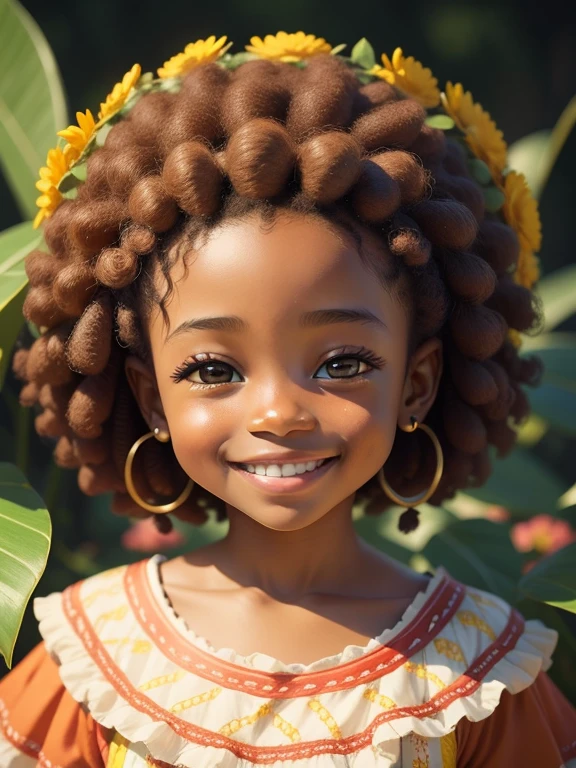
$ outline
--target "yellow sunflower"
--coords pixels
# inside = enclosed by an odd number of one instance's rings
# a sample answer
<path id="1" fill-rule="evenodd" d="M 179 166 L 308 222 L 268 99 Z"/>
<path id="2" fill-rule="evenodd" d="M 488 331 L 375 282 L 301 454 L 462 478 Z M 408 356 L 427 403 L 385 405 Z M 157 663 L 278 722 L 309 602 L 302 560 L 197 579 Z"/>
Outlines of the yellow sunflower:
<path id="1" fill-rule="evenodd" d="M 132 90 L 141 76 L 141 66 L 138 64 L 134 64 L 130 71 L 125 74 L 121 82 L 115 84 L 112 90 L 106 98 L 105 102 L 100 104 L 100 109 L 98 116 L 100 121 L 98 125 L 111 116 L 119 111 L 126 102 Z"/>
<path id="2" fill-rule="evenodd" d="M 261 58 L 286 62 L 297 62 L 321 54 L 331 54 L 332 48 L 324 38 L 318 38 L 311 34 L 306 34 L 302 31 L 289 34 L 280 30 L 276 35 L 266 35 L 263 41 L 259 36 L 253 36 L 250 40 L 251 45 L 245 46 L 246 50 L 257 55 Z"/>
<path id="3" fill-rule="evenodd" d="M 68 128 L 58 132 L 57 135 L 65 139 L 68 143 L 70 147 L 69 156 L 75 155 L 75 160 L 81 155 L 94 134 L 96 125 L 94 118 L 89 108 L 85 114 L 81 112 L 76 112 L 76 117 L 78 125 L 71 125 Z"/>
<path id="4" fill-rule="evenodd" d="M 157 70 L 158 76 L 163 79 L 180 76 L 197 66 L 201 64 L 213 61 L 219 58 L 224 52 L 223 48 L 226 42 L 227 36 L 223 36 L 216 40 L 216 36 L 212 35 L 207 40 L 199 40 L 186 46 L 184 51 L 174 56 L 163 64 L 165 65 Z"/>
<path id="5" fill-rule="evenodd" d="M 515 273 L 513 277 L 516 283 L 526 288 L 531 289 L 540 277 L 540 259 L 531 251 L 521 251 L 519 257 Z"/>
<path id="6" fill-rule="evenodd" d="M 368 72 L 395 86 L 427 108 L 434 107 L 440 103 L 440 92 L 437 86 L 439 82 L 433 75 L 430 69 L 425 67 L 412 56 L 405 57 L 401 48 L 396 48 L 390 60 L 386 54 L 382 54 L 383 67 L 376 65 Z"/>
<path id="7" fill-rule="evenodd" d="M 476 156 L 483 160 L 490 167 L 495 181 L 499 181 L 507 160 L 507 146 L 502 133 L 491 118 L 489 113 L 485 111 L 479 103 L 474 102 L 470 91 L 465 92 L 461 83 L 453 84 L 449 81 L 446 86 L 446 92 L 441 94 L 442 103 L 446 112 L 455 122 L 457 126 L 465 135 L 467 143 Z"/>
<path id="8" fill-rule="evenodd" d="M 541 249 L 541 223 L 537 200 L 533 197 L 524 175 L 511 170 L 504 179 L 504 186 L 505 202 L 503 208 L 504 217 L 509 225 L 514 228 L 520 238 L 521 250 L 537 252 Z"/>
<path id="9" fill-rule="evenodd" d="M 38 228 L 44 219 L 50 216 L 62 202 L 63 197 L 58 188 L 60 181 L 69 170 L 75 159 L 74 148 L 68 144 L 62 149 L 58 147 L 48 151 L 46 165 L 39 170 L 40 179 L 36 183 L 36 188 L 42 193 L 35 202 L 39 209 L 33 223 L 34 229 Z"/>

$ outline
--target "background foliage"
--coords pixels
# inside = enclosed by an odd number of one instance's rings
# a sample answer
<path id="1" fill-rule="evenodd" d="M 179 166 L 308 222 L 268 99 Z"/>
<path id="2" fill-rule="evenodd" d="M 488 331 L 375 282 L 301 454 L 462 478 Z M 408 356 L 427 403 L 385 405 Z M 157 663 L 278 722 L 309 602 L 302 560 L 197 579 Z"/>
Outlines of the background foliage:
<path id="1" fill-rule="evenodd" d="M 0 0 L 0 230 L 0 310 L 0 461 L 15 465 L 24 476 L 6 482 L 23 486 L 23 496 L 16 498 L 0 486 L 0 517 L 20 506 L 43 512 L 26 481 L 40 494 L 52 517 L 53 540 L 46 570 L 35 593 L 42 596 L 108 567 L 141 559 L 147 551 L 169 546 L 173 555 L 223 536 L 228 524 L 211 522 L 199 530 L 177 524 L 176 534 L 159 543 L 146 524 L 134 525 L 109 513 L 109 498 L 86 499 L 76 487 L 75 473 L 57 468 L 51 460 L 52 441 L 38 437 L 33 428 L 34 414 L 18 405 L 18 386 L 7 366 L 14 343 L 28 343 L 37 330 L 24 326 L 20 312 L 26 289 L 22 263 L 34 236 L 27 221 L 34 215 L 34 180 L 57 131 L 69 124 L 65 114 L 96 107 L 113 85 L 137 60 L 149 72 L 193 40 L 226 33 L 240 51 L 252 35 L 301 30 L 325 37 L 332 45 L 355 42 L 366 34 L 377 52 L 391 53 L 397 45 L 432 68 L 441 83 L 459 80 L 488 109 L 512 146 L 510 165 L 525 172 L 540 200 L 544 235 L 541 294 L 547 323 L 541 335 L 524 341 L 524 351 L 536 350 L 544 359 L 547 372 L 541 389 L 529 393 L 535 413 L 521 430 L 518 448 L 505 460 L 494 459 L 494 473 L 487 485 L 440 507 L 421 506 L 421 528 L 407 538 L 396 530 L 399 509 L 380 517 L 366 517 L 355 507 L 355 524 L 360 534 L 384 551 L 422 571 L 442 564 L 458 579 L 501 595 L 529 618 L 539 618 L 560 632 L 560 642 L 551 675 L 576 704 L 576 543 L 576 269 L 571 228 L 576 167 L 576 132 L 570 131 L 576 109 L 573 99 L 576 80 L 576 13 L 571 4 L 549 1 L 545 9 L 516 0 L 496 4 L 483 1 L 429 3 L 424 0 L 386 5 L 379 0 L 366 0 L 353 13 L 349 4 L 327 0 L 271 3 L 267 0 L 225 0 L 203 7 L 179 0 L 168 0 L 160 13 L 158 3 L 68 0 L 49 5 L 38 0 Z M 29 605 L 12 658 L 16 664 L 40 638 Z M 35 557 L 36 581 L 43 572 L 42 552 Z M 20 131 L 8 130 L 14 117 L 21 121 Z M 20 626 L 20 613 L 14 611 L 14 627 Z M 19 541 L 30 548 L 29 532 Z M 0 528 L 0 540 L 7 541 L 6 529 Z M 68 95 L 64 98 L 58 67 Z"/>

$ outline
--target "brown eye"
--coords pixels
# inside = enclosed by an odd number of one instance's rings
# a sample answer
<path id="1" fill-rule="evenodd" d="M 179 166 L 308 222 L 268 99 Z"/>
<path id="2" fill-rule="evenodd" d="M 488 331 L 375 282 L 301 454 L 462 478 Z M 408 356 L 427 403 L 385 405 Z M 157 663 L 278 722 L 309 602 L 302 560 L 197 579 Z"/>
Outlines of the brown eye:
<path id="1" fill-rule="evenodd" d="M 321 368 L 326 368 L 329 374 L 329 378 L 353 378 L 367 372 L 373 368 L 366 361 L 359 357 L 353 356 L 341 356 L 330 359 Z M 358 370 L 362 364 L 368 367 L 363 370 Z"/>
<path id="2" fill-rule="evenodd" d="M 198 366 L 186 376 L 187 380 L 193 383 L 207 384 L 232 383 L 230 377 L 235 372 L 232 366 L 222 362 L 213 362 L 203 363 Z M 192 378 L 195 374 L 200 378 Z"/>
<path id="3" fill-rule="evenodd" d="M 216 386 L 219 384 L 236 383 L 229 380 L 231 372 L 237 373 L 232 366 L 222 361 L 212 360 L 202 362 L 196 361 L 191 361 L 180 366 L 176 370 L 172 375 L 172 379 L 177 383 L 187 379 L 193 386 Z"/>

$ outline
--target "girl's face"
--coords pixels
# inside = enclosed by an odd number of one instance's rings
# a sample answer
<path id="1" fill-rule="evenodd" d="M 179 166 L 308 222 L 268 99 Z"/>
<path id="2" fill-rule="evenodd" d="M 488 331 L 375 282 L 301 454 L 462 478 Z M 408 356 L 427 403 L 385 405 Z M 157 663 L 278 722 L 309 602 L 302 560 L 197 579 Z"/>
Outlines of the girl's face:
<path id="1" fill-rule="evenodd" d="M 142 366 L 132 382 L 148 423 L 161 426 L 165 416 L 175 454 L 184 471 L 198 484 L 264 526 L 277 530 L 295 530 L 309 526 L 338 505 L 353 503 L 355 491 L 379 471 L 391 451 L 401 407 L 406 396 L 405 373 L 408 338 L 408 312 L 393 292 L 386 292 L 370 270 L 362 264 L 354 241 L 348 234 L 315 217 L 280 212 L 274 225 L 265 231 L 258 215 L 231 221 L 212 231 L 188 259 L 188 270 L 180 262 L 173 270 L 174 291 L 167 305 L 169 328 L 156 310 L 148 320 L 155 378 Z M 274 458 L 299 463 L 337 455 L 325 468 L 299 479 L 260 478 L 239 469 L 235 463 L 254 464 Z M 390 258 L 373 237 L 364 240 L 383 259 Z M 161 296 L 166 287 L 158 282 Z"/>

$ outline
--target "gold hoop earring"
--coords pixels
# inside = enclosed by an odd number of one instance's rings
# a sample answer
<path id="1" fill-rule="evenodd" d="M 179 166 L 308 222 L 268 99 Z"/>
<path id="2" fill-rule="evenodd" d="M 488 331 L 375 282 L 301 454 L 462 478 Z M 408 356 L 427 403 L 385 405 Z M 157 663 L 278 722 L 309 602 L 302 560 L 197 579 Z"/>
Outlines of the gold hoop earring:
<path id="1" fill-rule="evenodd" d="M 408 508 L 402 515 L 399 522 L 399 527 L 402 532 L 408 533 L 417 528 L 418 524 L 418 512 L 414 506 L 425 502 L 432 496 L 439 484 L 444 469 L 444 460 L 442 448 L 436 435 L 432 429 L 425 424 L 421 424 L 411 415 L 411 426 L 399 427 L 406 432 L 413 432 L 419 427 L 429 436 L 433 443 L 436 455 L 436 470 L 431 485 L 426 491 L 411 497 L 404 497 L 399 495 L 391 488 L 386 479 L 383 466 L 378 473 L 378 479 L 385 494 L 396 504 Z"/>
<path id="2" fill-rule="evenodd" d="M 175 501 L 160 505 L 153 505 L 145 501 L 138 493 L 132 479 L 132 467 L 136 453 L 141 445 L 150 438 L 154 437 L 161 442 L 165 443 L 170 440 L 170 436 L 168 432 L 155 428 L 154 430 L 145 434 L 137 440 L 131 447 L 126 459 L 124 471 L 124 478 L 127 490 L 132 499 L 141 507 L 146 510 L 158 514 L 163 514 L 171 512 L 181 505 L 189 497 L 194 485 L 194 481 L 190 478 L 187 484 Z"/>

